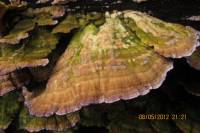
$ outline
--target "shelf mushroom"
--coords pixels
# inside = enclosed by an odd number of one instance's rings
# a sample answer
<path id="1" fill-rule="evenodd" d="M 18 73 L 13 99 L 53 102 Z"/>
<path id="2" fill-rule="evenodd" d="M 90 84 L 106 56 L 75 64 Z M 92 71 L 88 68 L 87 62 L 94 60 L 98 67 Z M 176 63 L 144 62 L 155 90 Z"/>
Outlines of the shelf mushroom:
<path id="1" fill-rule="evenodd" d="M 23 71 L 17 71 L 4 75 L 0 76 L 0 96 L 2 96 L 9 92 L 21 87 L 28 84 L 30 81 L 30 75 L 27 73 Z"/>
<path id="2" fill-rule="evenodd" d="M 170 58 L 179 58 L 190 55 L 195 49 L 197 45 L 197 32 L 191 28 L 182 26 L 177 24 L 168 23 L 155 18 L 143 13 L 135 11 L 124 11 L 120 12 L 106 13 L 106 19 L 104 23 L 100 25 L 95 25 L 95 23 L 91 23 L 78 31 L 72 39 L 68 47 L 58 61 L 46 86 L 46 89 L 41 94 L 35 95 L 24 90 L 25 103 L 29 109 L 30 113 L 37 116 L 49 116 L 53 114 L 61 115 L 79 110 L 79 109 L 90 104 L 103 103 L 111 103 L 121 99 L 125 100 L 134 98 L 138 96 L 147 94 L 151 89 L 155 89 L 159 87 L 165 79 L 167 72 L 173 68 L 173 62 Z"/>

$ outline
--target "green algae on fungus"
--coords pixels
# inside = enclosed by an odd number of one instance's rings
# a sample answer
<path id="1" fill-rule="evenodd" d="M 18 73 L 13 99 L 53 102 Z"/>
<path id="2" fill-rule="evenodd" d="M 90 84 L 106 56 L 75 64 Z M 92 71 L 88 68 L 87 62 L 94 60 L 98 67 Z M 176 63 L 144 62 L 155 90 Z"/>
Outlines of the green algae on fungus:
<path id="1" fill-rule="evenodd" d="M 82 28 L 88 24 L 91 23 L 96 23 L 94 24 L 99 25 L 103 23 L 104 23 L 104 19 L 105 19 L 103 14 L 102 13 L 92 12 L 90 13 L 84 14 L 82 13 L 68 14 L 64 20 L 53 29 L 52 33 L 68 33 L 72 30 L 75 29 Z"/>
<path id="2" fill-rule="evenodd" d="M 0 45 L 9 44 L 16 44 L 20 42 L 20 40 L 27 38 L 30 35 L 27 33 L 34 29 L 35 25 L 35 24 L 32 19 L 25 19 L 27 20 L 23 20 L 16 24 L 15 27 L 11 30 L 9 34 L 1 37 L 0 40 Z"/>
<path id="3" fill-rule="evenodd" d="M 64 15 L 65 14 L 65 10 L 64 7 L 60 6 L 48 6 L 37 8 L 31 8 L 30 5 L 27 5 L 27 6 L 23 8 L 20 6 L 14 6 L 6 5 L 2 2 L 0 2 L 0 45 L 9 44 L 16 44 L 20 43 L 20 41 L 25 39 L 29 37 L 30 32 L 34 30 L 37 27 L 53 25 L 55 25 L 59 22 L 56 19 Z M 10 20 L 10 22 L 6 22 L 6 25 L 3 25 L 3 18 Z M 11 10 L 13 11 L 11 12 L 10 12 L 6 14 L 6 12 L 10 11 Z M 22 9 L 18 11 L 17 9 Z M 16 9 L 16 13 L 14 12 Z M 7 29 L 8 31 L 4 30 Z"/>
<path id="4" fill-rule="evenodd" d="M 47 84 L 47 88 L 39 95 L 35 97 L 27 98 L 25 103 L 28 105 L 30 113 L 39 116 L 48 116 L 54 113 L 59 114 L 59 115 L 72 112 L 78 110 L 83 106 L 93 103 L 100 103 L 104 102 L 108 103 L 116 101 L 120 99 L 128 99 L 133 98 L 139 95 L 144 95 L 149 92 L 150 89 L 158 88 L 165 78 L 166 74 L 172 67 L 172 62 L 154 52 L 154 50 L 147 46 L 137 37 L 135 33 L 130 31 L 124 26 L 122 21 L 116 16 L 114 17 L 108 17 L 105 23 L 99 27 L 98 27 L 93 24 L 88 25 L 84 29 L 79 31 L 73 38 L 64 54 L 60 58 Z M 128 38 L 126 37 L 133 38 L 131 43 L 124 43 L 124 38 Z M 43 103 L 44 107 L 38 107 L 39 103 Z M 53 104 L 48 100 L 55 99 Z M 156 71 L 158 66 L 160 71 Z M 76 94 L 72 98 L 71 94 Z"/>
<path id="5" fill-rule="evenodd" d="M 3 25 L 3 20 L 5 16 L 5 15 L 8 11 L 20 9 L 24 7 L 25 5 L 20 3 L 18 4 L 10 4 L 6 5 L 4 2 L 0 1 L 0 38 L 2 33 L 5 29 L 4 24 Z"/>
<path id="6" fill-rule="evenodd" d="M 23 100 L 21 96 L 17 91 L 13 91 L 1 97 L 0 98 L 0 110 L 1 114 L 0 121 L 0 129 L 7 129 L 9 125 L 13 122 L 14 118 L 16 118 L 14 122 L 18 122 L 19 123 L 15 126 L 19 129 L 23 129 L 26 130 L 30 132 L 37 132 L 44 129 L 48 130 L 59 131 L 64 131 L 74 126 L 79 120 L 79 113 L 77 112 L 61 116 L 56 116 L 56 115 L 49 117 L 37 117 L 30 115 L 27 109 L 21 104 L 23 106 L 20 106 L 20 102 Z"/>
<path id="7" fill-rule="evenodd" d="M 45 130 L 56 131 L 65 131 L 70 128 L 74 126 L 79 120 L 80 119 L 79 116 L 78 112 L 72 113 L 66 115 L 60 116 L 55 115 L 48 117 L 36 117 L 29 114 L 28 110 L 24 107 L 23 107 L 20 112 L 19 117 L 19 129 L 24 129 L 30 132 L 37 132 L 41 130 Z"/>
<path id="8" fill-rule="evenodd" d="M 60 6 L 48 6 L 50 7 L 45 7 L 33 9 L 31 8 L 26 9 L 26 8 L 16 13 L 16 17 L 14 14 L 12 17 L 16 22 L 12 22 L 13 20 L 10 22 L 14 23 L 7 28 L 11 30 L 10 31 L 6 31 L 3 35 L 0 36 L 0 45 L 8 44 L 16 44 L 20 43 L 21 40 L 28 38 L 31 31 L 38 27 L 45 26 L 54 25 L 58 23 L 59 22 L 55 19 L 62 16 L 65 12 L 64 8 Z M 2 33 L 6 26 L 3 26 L 3 22 L 2 22 L 1 18 L 3 18 L 6 11 L 10 9 L 6 6 L 5 8 L 0 9 L 1 12 L 0 17 L 0 30 Z M 17 21 L 15 20 L 17 17 Z M 6 17 L 9 16 L 8 14 Z M 1 7 L 1 3 L 0 5 Z"/>
<path id="9" fill-rule="evenodd" d="M 149 46 L 153 46 L 155 51 L 161 55 L 167 57 L 176 58 L 180 58 L 182 57 L 191 55 L 195 49 L 198 43 L 198 32 L 193 29 L 189 27 L 185 27 L 181 25 L 177 24 L 169 23 L 163 21 L 150 16 L 144 13 L 131 11 L 126 12 L 128 13 L 125 12 L 125 22 L 131 29 L 131 30 L 135 31 L 137 35 L 142 41 L 144 43 Z"/>
<path id="10" fill-rule="evenodd" d="M 79 7 L 85 13 L 75 13 L 70 8 L 71 4 L 66 4 L 77 0 L 43 0 L 27 1 L 27 6 L 21 10 L 23 1 L 19 0 L 12 0 L 10 6 L 0 2 L 0 110 L 1 114 L 0 125 L 0 129 L 5 129 L 10 125 L 15 128 L 22 129 L 32 132 L 36 132 L 44 129 L 49 130 L 62 131 L 66 131 L 73 126 L 79 121 L 79 112 L 74 112 L 84 107 L 80 112 L 82 119 L 77 128 L 84 126 L 97 126 L 107 128 L 111 133 L 120 132 L 182 132 L 187 132 L 191 131 L 195 133 L 199 131 L 199 105 L 195 105 L 195 100 L 189 103 L 192 107 L 188 106 L 186 102 L 177 102 L 175 107 L 170 100 L 163 100 L 166 95 L 158 94 L 161 97 L 151 96 L 147 95 L 147 99 L 138 102 L 136 98 L 132 102 L 128 101 L 123 101 L 119 106 L 115 107 L 105 104 L 98 109 L 91 110 L 86 106 L 90 104 L 107 103 L 111 103 L 121 99 L 125 100 L 137 97 L 141 95 L 145 95 L 152 89 L 158 88 L 166 78 L 167 72 L 171 70 L 173 66 L 173 58 L 178 58 L 189 56 L 195 49 L 197 45 L 198 36 L 196 31 L 189 27 L 185 27 L 181 25 L 162 21 L 143 13 L 135 11 L 126 11 L 110 13 L 86 13 L 89 6 Z M 148 114 L 153 113 L 160 113 L 163 109 L 170 114 L 179 112 L 188 112 L 188 120 L 184 121 L 169 120 L 161 123 L 158 121 L 152 120 L 146 121 L 137 119 L 138 107 Z M 69 37 L 65 33 L 69 33 L 73 30 L 74 35 L 63 55 L 59 58 L 56 64 L 57 58 L 51 60 L 51 56 L 55 53 L 56 46 L 60 39 L 60 44 L 64 50 Z M 199 96 L 199 92 L 196 86 L 184 86 L 188 93 Z M 18 92 L 22 90 L 15 90 L 13 89 L 23 88 L 24 99 Z M 28 72 L 23 73 L 20 69 L 28 67 Z M 147 0 L 129 0 L 139 3 Z M 65 9 L 72 11 L 73 13 L 65 14 Z M 98 0 L 90 3 L 106 2 L 109 5 L 106 1 Z M 30 82 L 30 75 L 32 73 L 31 82 L 28 86 L 22 87 Z M 38 86 L 41 82 L 45 87 Z M 6 11 L 15 9 L 16 11 L 8 12 Z M 121 1 L 112 1 L 119 4 Z M 24 88 L 28 87 L 29 91 Z M 75 6 L 78 10 L 79 6 Z M 170 86 L 166 89 L 170 90 Z M 6 23 L 5 27 L 2 25 Z"/>
<path id="11" fill-rule="evenodd" d="M 45 30 L 38 30 L 33 33 L 33 35 L 29 38 L 30 39 L 22 44 L 14 45 L 1 45 L 0 48 L 1 48 L 0 55 L 0 75 L 2 75 L 13 71 L 17 69 L 20 69 L 25 67 L 29 67 L 44 66 L 48 64 L 48 56 L 52 51 L 52 50 L 56 48 L 56 46 L 58 43 L 58 38 L 57 36 L 50 33 L 49 31 Z"/>
<path id="12" fill-rule="evenodd" d="M 124 11 L 122 12 L 106 13 L 106 19 L 104 23 L 100 25 L 96 25 L 92 23 L 88 24 L 85 28 L 80 29 L 78 33 L 74 36 L 65 52 L 58 61 L 46 86 L 46 89 L 39 95 L 26 98 L 25 103 L 28 107 L 31 114 L 38 116 L 48 116 L 55 113 L 61 115 L 79 110 L 80 108 L 93 103 L 111 103 L 123 99 L 130 99 L 138 96 L 147 94 L 151 89 L 155 89 L 159 87 L 165 79 L 167 72 L 173 68 L 172 61 L 164 57 L 179 58 L 185 56 L 192 52 L 196 48 L 197 42 L 196 30 L 176 24 L 168 23 L 139 12 L 133 11 Z M 40 107 L 41 103 L 46 106 Z M 50 102 L 54 98 L 54 103 Z"/>
<path id="13" fill-rule="evenodd" d="M 0 116 L 0 129 L 5 129 L 10 125 L 13 120 L 15 115 L 19 109 L 20 106 L 18 105 L 20 104 L 18 100 L 19 96 L 19 93 L 15 92 L 10 92 L 12 93 L 9 93 L 1 97 L 0 98 L 0 113 L 1 111 Z"/>
<path id="14" fill-rule="evenodd" d="M 48 14 L 40 14 L 35 17 L 33 18 L 24 19 L 18 22 L 14 27 L 9 33 L 10 34 L 0 37 L 0 45 L 3 45 L 8 44 L 6 45 L 12 44 L 16 44 L 20 43 L 21 40 L 26 38 L 29 37 L 29 32 L 33 30 L 34 28 L 35 30 L 36 25 L 39 26 L 44 26 L 53 25 L 57 24 L 57 20 L 55 20 Z"/>
<path id="15" fill-rule="evenodd" d="M 63 51 L 62 45 L 61 47 L 59 47 L 60 45 L 48 56 L 49 59 L 49 63 L 45 66 L 40 66 L 32 68 L 29 68 L 30 74 L 31 72 L 32 80 L 38 82 L 47 81 L 51 75 L 51 73 L 56 64 L 56 63 Z"/>

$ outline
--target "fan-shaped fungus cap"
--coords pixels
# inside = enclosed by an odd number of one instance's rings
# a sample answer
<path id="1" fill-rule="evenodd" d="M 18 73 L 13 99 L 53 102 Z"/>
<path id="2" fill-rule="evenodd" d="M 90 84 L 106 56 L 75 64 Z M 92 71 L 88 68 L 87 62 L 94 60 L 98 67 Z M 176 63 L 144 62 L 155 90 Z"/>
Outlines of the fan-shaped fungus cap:
<path id="1" fill-rule="evenodd" d="M 8 61 L 0 61 L 0 75 L 3 75 L 10 72 L 20 69 L 27 67 L 31 67 L 44 66 L 48 64 L 49 60 L 47 59 L 38 59 L 38 60 L 22 61 L 18 62 Z"/>
<path id="2" fill-rule="evenodd" d="M 42 14 L 49 14 L 54 18 L 62 17 L 65 13 L 65 8 L 62 6 L 46 6 L 48 7 L 34 8 L 30 8 L 28 9 L 24 12 L 22 13 L 27 16 L 32 16 Z"/>
<path id="3" fill-rule="evenodd" d="M 7 45 L 12 44 L 12 45 L 20 43 L 21 40 L 26 38 L 29 37 L 29 32 L 33 30 L 34 29 L 35 29 L 36 24 L 39 26 L 44 26 L 53 25 L 57 24 L 57 20 L 54 20 L 50 14 L 44 14 L 46 13 L 42 14 L 43 13 L 39 14 L 35 17 L 30 19 L 24 19 L 18 22 L 14 27 L 9 33 L 10 34 L 0 37 L 0 46 L 2 45 L 9 44 Z"/>
<path id="4" fill-rule="evenodd" d="M 30 132 L 37 132 L 44 129 L 47 130 L 59 131 L 63 131 L 67 130 L 67 129 L 72 127 L 78 122 L 80 118 L 79 119 L 79 114 L 80 113 L 76 112 L 61 116 L 54 115 L 49 117 L 36 117 L 29 114 L 28 110 L 24 107 L 23 108 L 20 112 L 19 119 L 19 127 L 20 129 L 24 129 Z"/>
<path id="5" fill-rule="evenodd" d="M 8 92 L 9 92 L 15 89 L 15 87 L 12 82 L 9 75 L 2 75 L 4 76 L 0 76 L 0 96 L 1 96 L 7 93 Z"/>
<path id="6" fill-rule="evenodd" d="M 26 67 L 30 67 L 43 66 L 47 65 L 49 61 L 47 58 L 47 57 L 56 46 L 58 43 L 58 37 L 52 34 L 48 31 L 44 30 L 38 30 L 34 32 L 32 37 L 30 40 L 23 44 L 13 45 L 6 45 L 0 46 L 1 50 L 2 49 L 0 53 L 0 75 L 4 75 L 5 74 L 13 71 L 17 69 L 20 69 Z"/>
<path id="7" fill-rule="evenodd" d="M 103 22 L 104 24 L 105 17 L 103 13 L 93 12 L 91 12 L 86 14 L 80 13 L 72 14 L 68 14 L 64 20 L 53 29 L 52 33 L 69 33 L 71 30 L 79 28 L 84 27 L 88 24 L 92 22 L 98 25 L 102 24 Z"/>
<path id="8" fill-rule="evenodd" d="M 194 49 L 196 45 L 196 38 L 192 37 L 195 35 L 195 31 L 176 24 L 166 23 L 142 13 L 131 11 L 124 11 L 111 14 L 106 14 L 107 17 L 105 23 L 98 27 L 93 24 L 88 25 L 74 36 L 65 52 L 58 61 L 44 91 L 40 94 L 36 96 L 26 96 L 26 93 L 24 94 L 26 98 L 25 104 L 28 106 L 30 113 L 39 116 L 48 116 L 55 113 L 61 115 L 79 110 L 82 107 L 94 103 L 111 103 L 123 99 L 130 99 L 138 96 L 147 94 L 152 89 L 158 88 L 165 79 L 167 72 L 172 69 L 173 66 L 171 61 L 163 56 L 170 57 L 180 57 L 186 55 Z M 145 19 L 146 25 L 143 24 Z M 175 39 L 172 41 L 168 38 Z M 155 46 L 154 50 L 151 46 Z M 188 42 L 187 45 L 184 41 Z"/>
<path id="9" fill-rule="evenodd" d="M 20 21 L 19 23 L 15 25 L 15 26 L 10 32 L 8 35 L 1 37 L 0 38 L 0 45 L 7 44 L 16 44 L 20 42 L 20 40 L 27 38 L 29 36 L 28 32 L 34 29 L 35 25 L 35 24 L 31 19 L 27 19 L 27 20 Z"/>
<path id="10" fill-rule="evenodd" d="M 198 44 L 198 32 L 193 29 L 189 27 L 185 27 L 181 25 L 178 24 L 168 23 L 140 12 L 132 11 L 125 11 L 124 14 L 126 23 L 128 24 L 130 28 L 134 30 L 139 38 L 147 45 L 149 46 L 153 46 L 155 51 L 161 55 L 166 57 L 175 58 L 180 58 L 186 56 L 188 56 L 192 54 L 196 48 Z"/>

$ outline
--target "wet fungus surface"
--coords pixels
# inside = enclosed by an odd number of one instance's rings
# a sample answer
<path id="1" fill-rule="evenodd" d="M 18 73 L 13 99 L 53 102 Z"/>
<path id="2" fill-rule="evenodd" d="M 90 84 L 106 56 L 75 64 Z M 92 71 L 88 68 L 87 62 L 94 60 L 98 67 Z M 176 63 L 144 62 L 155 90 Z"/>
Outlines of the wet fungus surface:
<path id="1" fill-rule="evenodd" d="M 195 30 L 175 24 L 167 23 L 142 13 L 133 11 L 122 11 L 124 12 L 106 13 L 106 20 L 102 25 L 98 26 L 94 24 L 90 24 L 77 32 L 72 39 L 68 47 L 58 61 L 43 92 L 35 97 L 27 98 L 25 102 L 29 109 L 30 113 L 39 116 L 48 116 L 55 113 L 61 115 L 79 110 L 82 107 L 92 103 L 103 103 L 101 102 L 111 103 L 123 99 L 130 99 L 138 96 L 147 94 L 149 90 L 158 88 L 165 79 L 167 72 L 172 69 L 173 65 L 171 60 L 166 57 L 178 58 L 190 55 L 196 47 L 197 43 L 197 38 Z"/>
<path id="2" fill-rule="evenodd" d="M 170 100 L 163 100 L 163 90 L 167 85 L 160 87 L 166 79 L 168 72 L 174 68 L 174 62 L 184 57 L 191 66 L 200 71 L 200 54 L 199 41 L 199 32 L 191 27 L 175 23 L 164 21 L 142 11 L 136 11 L 136 9 L 123 9 L 116 10 L 115 6 L 123 3 L 125 1 L 112 1 L 110 2 L 101 0 L 93 1 L 100 5 L 100 11 L 90 11 L 90 7 L 95 7 L 92 2 L 77 0 L 34 0 L 36 1 L 22 0 L 4 1 L 0 0 L 0 113 L 0 129 L 4 130 L 14 125 L 14 128 L 31 132 L 38 132 L 42 130 L 61 131 L 68 131 L 76 125 L 91 125 L 106 126 L 107 130 L 111 132 L 124 131 L 130 132 L 134 131 L 141 132 L 149 132 L 165 130 L 165 127 L 169 127 L 166 132 L 187 131 L 191 130 L 198 131 L 198 125 L 194 122 L 190 123 L 187 129 L 183 129 L 181 125 L 187 124 L 183 122 L 174 121 L 173 127 L 167 122 L 160 124 L 161 123 L 151 121 L 149 127 L 149 122 L 143 122 L 137 126 L 138 121 L 131 122 L 134 118 L 136 114 L 130 114 L 126 108 L 138 107 L 144 105 L 150 108 L 145 108 L 147 112 L 160 111 L 162 107 L 172 107 L 173 111 L 182 109 L 183 103 L 175 108 L 170 105 Z M 188 83 L 178 82 L 190 95 L 200 96 L 196 79 L 193 87 Z M 127 0 L 126 2 L 142 5 L 146 0 Z M 151 90 L 160 88 L 161 93 L 157 94 L 152 93 L 148 94 Z M 103 113 L 107 113 L 104 117 L 110 122 L 105 123 L 102 117 Z M 109 4 L 115 8 L 107 11 L 105 10 Z M 193 108 L 188 107 L 189 105 L 185 108 L 194 112 Z M 95 106 L 92 110 L 89 105 Z M 98 109 L 96 104 L 101 104 Z M 74 9 L 69 8 L 74 5 Z M 130 127 L 130 122 L 134 125 Z M 77 4 L 83 2 L 80 6 Z M 168 113 L 172 110 L 166 110 Z M 166 105 L 161 102 L 165 101 Z M 99 3 L 107 3 L 104 5 Z M 145 98 L 150 97 L 150 100 Z"/>

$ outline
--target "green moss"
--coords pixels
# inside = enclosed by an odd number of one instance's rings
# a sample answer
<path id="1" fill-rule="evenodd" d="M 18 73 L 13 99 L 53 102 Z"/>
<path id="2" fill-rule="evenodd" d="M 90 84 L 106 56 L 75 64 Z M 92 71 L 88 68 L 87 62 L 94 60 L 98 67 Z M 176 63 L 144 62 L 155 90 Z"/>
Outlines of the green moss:
<path id="1" fill-rule="evenodd" d="M 98 30 L 96 26 L 92 24 L 89 25 L 84 28 L 84 29 L 79 31 L 72 39 L 69 45 L 69 50 L 74 49 L 76 52 L 74 56 L 69 62 L 68 64 L 70 65 L 79 64 L 80 62 L 80 53 L 85 44 L 82 44 L 81 39 L 82 41 L 83 36 L 85 36 L 85 34 L 95 34 L 97 31 Z"/>
<path id="2" fill-rule="evenodd" d="M 90 23 L 94 23 L 95 25 L 99 25 L 103 24 L 104 20 L 104 16 L 100 13 L 90 13 L 86 14 L 71 14 L 67 15 L 65 19 L 57 26 L 53 29 L 52 33 L 69 33 L 71 30 L 83 27 Z"/>
<path id="3" fill-rule="evenodd" d="M 157 37 L 155 36 L 151 33 L 144 32 L 141 28 L 138 27 L 133 19 L 128 18 L 121 21 L 125 21 L 124 22 L 128 28 L 130 28 L 132 32 L 136 34 L 138 37 L 139 38 L 140 38 L 142 42 L 149 45 L 149 44 L 152 45 L 154 44 L 159 45 L 165 45 L 164 39 L 163 41 L 162 38 Z"/>

